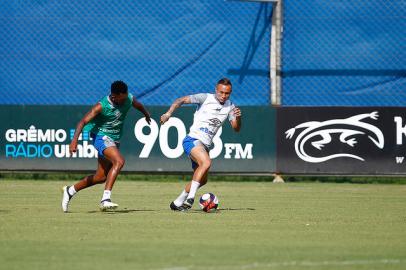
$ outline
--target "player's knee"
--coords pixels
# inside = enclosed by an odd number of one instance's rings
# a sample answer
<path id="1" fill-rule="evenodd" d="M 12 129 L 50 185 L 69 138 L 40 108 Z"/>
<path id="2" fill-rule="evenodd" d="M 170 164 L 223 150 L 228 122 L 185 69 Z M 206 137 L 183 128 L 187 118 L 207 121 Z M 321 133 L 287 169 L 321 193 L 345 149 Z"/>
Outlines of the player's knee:
<path id="1" fill-rule="evenodd" d="M 113 163 L 113 167 L 114 166 L 120 169 L 124 167 L 125 163 L 125 160 L 122 158 L 118 158 L 120 159 L 116 159 Z"/>
<path id="2" fill-rule="evenodd" d="M 98 175 L 96 175 L 93 177 L 93 181 L 98 183 L 105 182 L 106 180 L 106 176 L 102 175 L 104 176 Z"/>
<path id="3" fill-rule="evenodd" d="M 200 166 L 202 167 L 202 169 L 206 170 L 206 171 L 210 169 L 211 165 L 211 160 L 205 160 L 205 162 L 204 160 Z"/>

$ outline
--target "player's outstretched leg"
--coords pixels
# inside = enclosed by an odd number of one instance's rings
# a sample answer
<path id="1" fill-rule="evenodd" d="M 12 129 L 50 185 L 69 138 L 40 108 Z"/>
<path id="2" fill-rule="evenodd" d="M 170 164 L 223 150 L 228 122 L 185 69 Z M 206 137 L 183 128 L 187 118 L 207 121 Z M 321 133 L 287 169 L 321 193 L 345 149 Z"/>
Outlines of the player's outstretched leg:
<path id="1" fill-rule="evenodd" d="M 191 181 L 191 182 L 187 184 L 185 188 L 181 193 L 174 201 L 170 203 L 170 209 L 174 211 L 184 211 L 190 209 L 193 204 L 194 200 L 193 198 L 193 203 L 189 198 L 189 202 L 187 202 L 187 200 L 192 183 L 196 181 Z M 207 177 L 208 173 L 206 172 L 201 181 L 199 185 L 199 187 L 203 186 L 207 181 Z M 198 163 L 192 162 L 194 171 L 195 172 L 198 167 Z M 191 205 L 186 208 L 183 206 L 185 202 L 189 205 Z"/>
<path id="2" fill-rule="evenodd" d="M 192 181 L 186 185 L 185 189 L 182 192 L 177 198 L 177 199 L 170 203 L 170 209 L 176 211 L 185 211 L 192 208 L 197 189 L 205 184 L 207 180 L 208 171 L 211 165 L 211 162 L 208 151 L 202 144 L 195 143 L 196 140 L 192 141 L 188 140 L 187 136 L 183 142 L 183 146 L 186 154 L 188 154 L 192 162 L 192 167 L 194 171 Z"/>
<path id="3" fill-rule="evenodd" d="M 184 190 L 189 191 L 186 200 L 183 202 L 182 207 L 184 210 L 188 210 L 192 208 L 197 190 L 207 182 L 207 178 L 208 172 L 211 166 L 211 160 L 207 151 L 203 146 L 196 146 L 191 150 L 190 157 L 197 165 L 194 169 L 193 179 L 189 185 Z"/>
<path id="4" fill-rule="evenodd" d="M 92 186 L 98 184 L 105 182 L 107 173 L 108 173 L 111 167 L 111 163 L 107 160 L 100 157 L 98 159 L 98 167 L 95 174 L 87 176 L 82 179 L 74 185 L 68 186 L 64 186 L 62 189 L 63 193 L 62 202 L 62 209 L 64 212 L 68 212 L 69 204 L 72 198 L 75 194 L 81 190 Z"/>
<path id="5" fill-rule="evenodd" d="M 125 161 L 118 149 L 119 148 L 115 147 L 109 147 L 105 149 L 103 153 L 105 157 L 111 164 L 111 166 L 108 171 L 106 179 L 105 188 L 100 204 L 100 211 L 115 210 L 118 206 L 118 204 L 111 202 L 111 191 L 115 182 L 117 177 L 124 165 Z"/>

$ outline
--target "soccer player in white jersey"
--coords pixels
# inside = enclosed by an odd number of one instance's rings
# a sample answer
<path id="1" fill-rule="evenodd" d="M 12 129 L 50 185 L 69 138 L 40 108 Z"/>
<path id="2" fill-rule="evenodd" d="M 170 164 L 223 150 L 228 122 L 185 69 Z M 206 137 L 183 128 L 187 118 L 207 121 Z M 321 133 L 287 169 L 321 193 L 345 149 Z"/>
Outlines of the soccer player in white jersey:
<path id="1" fill-rule="evenodd" d="M 161 116 L 160 122 L 163 124 L 172 116 L 173 112 L 183 104 L 198 104 L 197 110 L 194 114 L 194 120 L 189 133 L 183 141 L 183 147 L 185 152 L 190 158 L 192 162 L 192 167 L 194 171 L 192 180 L 186 186 L 179 196 L 170 204 L 170 208 L 175 211 L 185 211 L 192 207 L 197 190 L 207 183 L 208 176 L 208 172 L 211 166 L 211 160 L 209 156 L 209 150 L 212 144 L 213 138 L 224 122 L 228 119 L 234 131 L 239 132 L 241 128 L 241 111 L 229 100 L 232 90 L 232 85 L 230 79 L 224 78 L 218 81 L 214 94 L 204 93 L 186 96 L 176 99 L 167 112 Z"/>

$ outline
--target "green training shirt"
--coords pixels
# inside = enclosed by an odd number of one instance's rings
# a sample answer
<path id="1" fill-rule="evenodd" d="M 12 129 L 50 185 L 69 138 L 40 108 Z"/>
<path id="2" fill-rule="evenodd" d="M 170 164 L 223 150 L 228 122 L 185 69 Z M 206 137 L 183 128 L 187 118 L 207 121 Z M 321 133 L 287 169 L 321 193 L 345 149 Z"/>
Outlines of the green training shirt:
<path id="1" fill-rule="evenodd" d="M 129 93 L 126 101 L 121 105 L 116 105 L 110 100 L 109 96 L 106 96 L 99 101 L 102 107 L 102 111 L 91 121 L 85 126 L 84 130 L 94 134 L 103 136 L 105 135 L 109 137 L 114 141 L 119 141 L 122 135 L 124 121 L 129 110 L 132 107 L 133 95 Z"/>

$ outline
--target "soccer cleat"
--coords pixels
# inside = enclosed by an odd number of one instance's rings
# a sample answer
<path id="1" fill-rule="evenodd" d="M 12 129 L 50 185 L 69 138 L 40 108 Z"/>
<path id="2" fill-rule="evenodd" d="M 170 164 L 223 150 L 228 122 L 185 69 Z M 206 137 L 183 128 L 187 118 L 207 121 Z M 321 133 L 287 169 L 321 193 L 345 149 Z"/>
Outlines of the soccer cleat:
<path id="1" fill-rule="evenodd" d="M 103 201 L 100 204 L 100 210 L 102 211 L 115 210 L 118 206 L 119 205 L 110 201 L 112 200 L 108 199 Z"/>
<path id="2" fill-rule="evenodd" d="M 174 202 L 171 202 L 170 207 L 171 210 L 176 211 L 184 211 L 185 209 L 181 206 L 176 206 Z"/>
<path id="3" fill-rule="evenodd" d="M 184 210 L 185 211 L 191 209 L 193 205 L 194 201 L 194 199 L 192 198 L 187 199 L 183 204 L 182 207 Z"/>
<path id="4" fill-rule="evenodd" d="M 61 202 L 63 212 L 68 212 L 68 209 L 69 203 L 72 197 L 73 196 L 69 194 L 68 189 L 69 191 L 69 186 L 64 186 L 62 189 L 63 195 L 62 200 L 62 204 Z"/>

